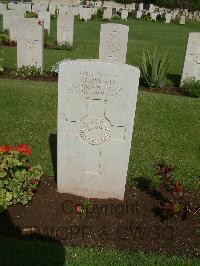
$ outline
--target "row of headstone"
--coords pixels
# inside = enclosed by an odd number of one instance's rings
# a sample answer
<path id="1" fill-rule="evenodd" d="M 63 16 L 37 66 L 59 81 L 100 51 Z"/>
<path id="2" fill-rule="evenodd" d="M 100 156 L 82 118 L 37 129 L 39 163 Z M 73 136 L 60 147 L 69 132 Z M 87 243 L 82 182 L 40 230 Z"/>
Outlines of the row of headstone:
<path id="1" fill-rule="evenodd" d="M 20 69 L 21 66 L 34 66 L 37 68 L 43 69 L 43 57 L 44 43 L 43 38 L 44 32 L 44 25 L 39 22 L 41 21 L 37 19 L 23 18 L 21 17 L 17 22 L 17 26 L 15 36 L 17 43 L 17 65 Z M 102 24 L 101 28 L 100 37 L 99 56 L 99 60 L 105 62 L 120 63 L 125 64 L 126 60 L 129 27 L 124 25 L 118 24 L 108 23 L 110 24 Z M 74 15 L 67 15 L 63 14 L 58 16 L 57 27 L 57 40 L 58 44 L 68 43 L 72 45 L 73 43 Z"/>
<path id="2" fill-rule="evenodd" d="M 183 25 L 186 23 L 186 17 L 182 15 L 183 16 L 177 17 L 177 15 L 175 16 L 174 17 L 172 13 L 167 13 L 163 14 L 155 12 L 148 13 L 148 12 L 137 11 L 136 13 L 136 17 L 137 19 L 141 19 L 144 13 L 145 14 L 147 15 L 150 14 L 150 17 L 152 21 L 156 21 L 157 20 L 157 16 L 160 15 L 164 15 L 165 19 L 165 23 L 169 23 L 173 20 L 179 18 L 179 23 Z"/>

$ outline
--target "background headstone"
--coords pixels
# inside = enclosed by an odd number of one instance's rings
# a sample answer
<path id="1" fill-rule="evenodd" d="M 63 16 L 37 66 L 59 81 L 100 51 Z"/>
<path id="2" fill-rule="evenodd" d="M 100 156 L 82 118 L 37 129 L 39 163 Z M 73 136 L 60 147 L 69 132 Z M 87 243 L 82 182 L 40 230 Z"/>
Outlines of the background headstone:
<path id="1" fill-rule="evenodd" d="M 44 43 L 43 39 L 44 31 L 43 26 L 38 24 L 38 19 L 30 18 L 26 19 L 24 19 L 19 21 L 19 28 L 17 32 L 17 67 L 28 66 L 34 66 L 38 68 L 41 68 L 41 73 L 43 69 L 43 47 Z"/>
<path id="2" fill-rule="evenodd" d="M 89 61 L 84 60 L 78 61 L 75 60 L 60 64 L 59 71 L 58 98 L 58 120 L 57 151 L 57 176 L 58 192 L 64 193 L 68 193 L 91 198 L 116 198 L 122 200 L 124 195 L 131 144 L 139 81 L 140 74 L 139 69 L 128 65 L 105 63 L 93 60 Z"/>
<path id="3" fill-rule="evenodd" d="M 186 24 L 185 23 L 185 16 L 181 16 L 180 23 L 182 25 Z"/>
<path id="4" fill-rule="evenodd" d="M 100 38 L 99 55 L 99 59 L 104 62 L 125 63 L 126 61 L 127 45 L 128 41 L 128 37 L 129 27 L 125 25 L 110 23 L 106 24 L 102 24 L 101 27 Z"/>
<path id="5" fill-rule="evenodd" d="M 50 13 L 46 11 L 39 11 L 38 14 L 38 18 L 40 21 L 44 21 L 44 29 L 48 31 L 48 34 L 50 34 Z"/>
<path id="6" fill-rule="evenodd" d="M 112 17 L 112 8 L 109 7 L 105 9 L 103 13 L 103 18 L 106 19 L 111 19 Z"/>
<path id="7" fill-rule="evenodd" d="M 128 16 L 128 11 L 124 9 L 123 9 L 121 14 L 121 18 L 124 20 L 127 20 Z"/>
<path id="8" fill-rule="evenodd" d="M 71 45 L 73 45 L 74 27 L 74 15 L 72 14 L 66 14 L 68 15 L 63 14 L 59 14 L 57 20 L 57 43 L 60 44 L 66 43 L 66 42 L 70 44 Z"/>

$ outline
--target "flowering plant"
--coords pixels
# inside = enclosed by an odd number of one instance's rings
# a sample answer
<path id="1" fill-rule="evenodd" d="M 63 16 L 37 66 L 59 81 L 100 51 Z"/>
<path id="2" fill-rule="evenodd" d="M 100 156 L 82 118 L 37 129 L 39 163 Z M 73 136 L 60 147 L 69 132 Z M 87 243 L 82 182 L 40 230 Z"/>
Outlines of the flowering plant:
<path id="1" fill-rule="evenodd" d="M 28 203 L 32 199 L 33 195 L 37 188 L 41 177 L 43 173 L 41 168 L 39 165 L 33 166 L 30 162 L 29 156 L 30 154 L 30 147 L 25 144 L 22 144 L 15 147 L 10 146 L 12 145 L 4 146 L 0 147 L 0 212 L 6 209 L 9 205 L 13 204 L 20 203 L 24 205 Z"/>

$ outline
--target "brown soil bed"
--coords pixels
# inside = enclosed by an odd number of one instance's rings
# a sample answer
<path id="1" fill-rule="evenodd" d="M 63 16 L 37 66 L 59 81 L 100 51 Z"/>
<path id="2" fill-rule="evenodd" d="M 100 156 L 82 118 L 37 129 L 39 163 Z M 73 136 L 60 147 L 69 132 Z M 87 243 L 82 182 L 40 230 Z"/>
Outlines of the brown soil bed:
<path id="1" fill-rule="evenodd" d="M 151 194 L 134 187 L 127 187 L 124 202 L 113 199 L 104 200 L 92 199 L 91 201 L 92 205 L 89 210 L 87 216 L 84 220 L 80 220 L 76 212 L 76 206 L 80 203 L 81 197 L 74 196 L 69 194 L 61 194 L 56 191 L 56 184 L 53 178 L 44 177 L 31 203 L 27 206 L 15 205 L 10 207 L 0 215 L 0 235 L 7 236 L 32 239 L 38 239 L 46 241 L 53 241 L 60 242 L 65 245 L 80 246 L 93 246 L 118 249 L 160 253 L 171 255 L 200 256 L 200 236 L 196 232 L 198 221 L 195 219 L 182 220 L 181 218 L 173 218 L 162 221 L 160 215 L 156 211 L 160 203 L 160 199 L 159 195 L 155 193 Z"/>
<path id="2" fill-rule="evenodd" d="M 52 76 L 52 74 L 50 73 L 46 73 L 43 75 L 37 77 L 29 76 L 31 77 L 15 76 L 16 75 L 12 74 L 12 71 L 8 70 L 7 70 L 0 76 L 1 78 L 19 80 L 24 80 L 41 81 L 56 82 L 58 81 L 58 77 L 56 76 Z M 183 94 L 180 89 L 179 87 L 173 86 L 165 86 L 160 89 L 152 90 L 151 90 L 148 88 L 143 86 L 139 86 L 139 91 L 144 91 L 152 93 L 166 94 L 170 95 L 174 95 L 183 96 Z"/>

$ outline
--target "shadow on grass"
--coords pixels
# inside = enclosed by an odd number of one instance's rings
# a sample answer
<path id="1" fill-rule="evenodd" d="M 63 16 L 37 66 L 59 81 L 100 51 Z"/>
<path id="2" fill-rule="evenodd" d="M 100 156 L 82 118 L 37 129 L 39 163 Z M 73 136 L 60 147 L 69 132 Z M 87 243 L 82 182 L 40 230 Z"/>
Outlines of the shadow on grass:
<path id="1" fill-rule="evenodd" d="M 49 142 L 51 154 L 52 164 L 53 166 L 54 178 L 57 185 L 57 134 L 50 134 L 49 138 Z"/>
<path id="2" fill-rule="evenodd" d="M 9 211 L 5 211 L 0 214 L 0 248 L 1 252 L 0 261 L 0 265 L 5 266 L 20 266 L 24 265 L 51 266 L 65 266 L 65 249 L 63 245 L 59 241 L 48 235 L 45 237 L 39 234 L 39 230 L 34 231 L 32 226 L 24 228 L 23 229 L 16 226 L 12 221 L 8 212 Z"/>
<path id="3" fill-rule="evenodd" d="M 172 74 L 167 74 L 167 79 L 171 80 L 176 87 L 179 87 L 180 86 L 181 76 L 182 75 Z"/>

